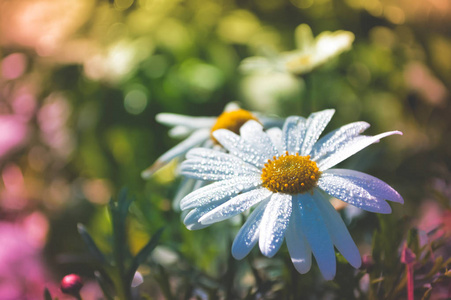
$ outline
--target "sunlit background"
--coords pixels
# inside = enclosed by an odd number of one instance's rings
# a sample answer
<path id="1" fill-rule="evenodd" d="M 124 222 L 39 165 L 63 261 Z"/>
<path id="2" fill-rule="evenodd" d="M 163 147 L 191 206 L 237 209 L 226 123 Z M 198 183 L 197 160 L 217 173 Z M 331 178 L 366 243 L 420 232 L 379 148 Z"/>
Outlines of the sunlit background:
<path id="1" fill-rule="evenodd" d="M 72 299 L 58 290 L 60 279 L 68 273 L 78 273 L 86 280 L 81 294 L 86 299 L 103 298 L 102 293 L 93 276 L 94 267 L 88 262 L 86 249 L 77 231 L 77 223 L 86 224 L 102 251 L 109 252 L 109 220 L 106 203 L 124 186 L 137 198 L 131 208 L 128 226 L 131 249 L 135 254 L 158 228 L 165 226 L 166 230 L 150 262 L 139 269 L 144 278 L 142 290 L 156 299 L 167 297 L 161 286 L 161 269 L 152 266 L 163 266 L 176 300 L 189 290 L 206 300 L 212 288 L 226 293 L 216 286 L 229 262 L 231 240 L 239 227 L 221 223 L 201 231 L 188 231 L 180 220 L 180 213 L 171 206 L 179 180 L 172 164 L 145 181 L 140 175 L 156 158 L 178 142 L 167 135 L 168 128 L 154 121 L 156 113 L 167 112 L 197 116 L 218 116 L 229 102 L 237 102 L 243 108 L 273 116 L 307 115 L 318 110 L 335 107 L 337 113 L 327 131 L 359 119 L 371 123 L 370 134 L 393 130 L 404 131 L 403 137 L 389 138 L 344 162 L 343 166 L 366 172 L 384 180 L 398 190 L 405 199 L 404 206 L 393 204 L 392 220 L 402 220 L 395 249 L 399 249 L 411 228 L 417 228 L 423 235 L 435 229 L 426 239 L 449 237 L 451 232 L 451 110 L 450 99 L 451 77 L 451 2 L 447 0 L 273 0 L 269 1 L 197 0 L 114 0 L 106 1 L 84 0 L 0 0 L 0 246 L 0 299 L 40 299 L 46 286 L 59 299 Z M 299 24 L 307 24 L 315 37 L 326 31 L 348 31 L 354 35 L 338 54 L 317 66 L 305 69 L 272 68 L 270 62 L 280 54 L 304 47 L 302 37 L 295 34 Z M 255 267 L 270 283 L 266 300 L 293 287 L 284 251 L 270 261 L 254 250 Z M 377 215 L 347 212 L 347 223 L 362 255 L 371 255 L 374 230 L 380 227 Z M 306 295 L 338 295 L 343 288 L 340 282 L 310 284 L 319 274 L 317 270 L 296 278 Z M 234 295 L 242 299 L 255 284 L 249 264 L 243 264 L 235 277 Z M 363 299 L 373 285 L 363 273 L 354 287 L 360 290 L 355 299 Z M 432 299 L 446 299 L 447 289 L 431 281 L 422 282 L 432 287 Z M 449 256 L 449 238 L 439 249 L 446 260 Z M 405 299 L 404 287 L 392 297 L 378 299 Z M 246 65 L 253 57 L 264 64 Z M 420 296 L 427 291 L 426 287 L 415 292 Z"/>

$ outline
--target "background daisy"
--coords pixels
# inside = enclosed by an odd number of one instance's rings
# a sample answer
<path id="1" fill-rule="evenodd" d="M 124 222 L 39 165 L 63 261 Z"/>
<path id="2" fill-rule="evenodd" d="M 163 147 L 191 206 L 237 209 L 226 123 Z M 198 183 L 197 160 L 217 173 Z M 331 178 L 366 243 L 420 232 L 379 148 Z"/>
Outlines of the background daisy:
<path id="1" fill-rule="evenodd" d="M 161 113 L 156 115 L 156 120 L 160 123 L 172 127 L 168 134 L 175 138 L 185 138 L 184 140 L 164 153 L 148 168 L 141 173 L 142 177 L 148 179 L 153 174 L 174 159 L 183 157 L 188 150 L 200 146 L 208 148 L 220 148 L 220 146 L 212 135 L 213 131 L 221 128 L 225 128 L 237 133 L 242 125 L 250 119 L 260 122 L 265 126 L 269 127 L 278 125 L 281 126 L 283 121 L 280 119 L 267 117 L 257 113 L 252 113 L 239 107 L 236 103 L 232 102 L 224 107 L 224 111 L 219 117 L 196 117 L 167 113 Z M 206 184 L 201 181 L 190 179 L 184 179 L 181 183 L 174 197 L 173 204 L 174 208 L 178 208 L 180 200 L 190 192 Z"/>

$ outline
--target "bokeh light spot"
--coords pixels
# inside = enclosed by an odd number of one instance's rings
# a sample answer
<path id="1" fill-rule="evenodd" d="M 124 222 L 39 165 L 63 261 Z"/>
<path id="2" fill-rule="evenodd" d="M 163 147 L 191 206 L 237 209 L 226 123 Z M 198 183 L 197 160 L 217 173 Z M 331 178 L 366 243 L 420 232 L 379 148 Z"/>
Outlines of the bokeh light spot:
<path id="1" fill-rule="evenodd" d="M 151 78 L 159 78 L 163 76 L 168 68 L 169 64 L 168 59 L 163 55 L 156 55 L 152 56 L 142 64 L 142 68 L 146 75 Z"/>
<path id="2" fill-rule="evenodd" d="M 405 15 L 403 10 L 398 7 L 394 6 L 387 6 L 384 11 L 384 14 L 387 19 L 391 22 L 395 24 L 403 24 L 405 21 Z"/>
<path id="3" fill-rule="evenodd" d="M 111 197 L 111 183 L 109 180 L 97 178 L 97 179 L 86 180 L 83 184 L 82 188 L 84 193 L 87 198 L 87 200 L 93 203 L 98 204 L 104 204 L 108 203 L 108 202 Z"/>
<path id="4" fill-rule="evenodd" d="M 145 109 L 148 103 L 148 99 L 146 93 L 139 89 L 133 89 L 127 93 L 124 99 L 124 106 L 127 112 L 131 114 L 135 114 L 136 115 L 142 113 Z"/>
<path id="5" fill-rule="evenodd" d="M 225 17 L 219 22 L 218 29 L 218 35 L 227 41 L 244 44 L 248 42 L 252 35 L 256 33 L 260 27 L 259 20 L 253 14 L 248 11 L 242 10 L 238 10 L 233 12 L 229 15 Z"/>

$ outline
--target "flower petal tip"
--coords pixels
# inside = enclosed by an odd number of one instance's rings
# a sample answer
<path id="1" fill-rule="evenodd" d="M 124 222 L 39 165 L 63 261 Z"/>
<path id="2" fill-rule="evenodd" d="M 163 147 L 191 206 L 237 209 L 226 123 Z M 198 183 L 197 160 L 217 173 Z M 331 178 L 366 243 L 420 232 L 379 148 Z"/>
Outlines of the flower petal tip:
<path id="1" fill-rule="evenodd" d="M 164 163 L 166 162 L 156 160 L 156 162 L 146 169 L 141 172 L 141 177 L 144 179 L 148 179 L 157 171 L 166 164 Z"/>
<path id="2" fill-rule="evenodd" d="M 241 253 L 237 251 L 234 251 L 233 247 L 231 252 L 233 257 L 233 258 L 237 260 L 241 260 L 247 256 L 247 253 Z"/>
<path id="3" fill-rule="evenodd" d="M 261 252 L 265 257 L 272 258 L 278 252 L 279 248 L 280 247 L 275 248 L 270 246 L 271 245 L 266 245 L 260 241 L 262 241 L 260 238 L 259 242 L 259 247 Z"/>
<path id="4" fill-rule="evenodd" d="M 144 179 L 149 179 L 154 173 L 154 171 L 153 173 L 151 169 L 150 171 L 150 168 L 147 169 L 141 172 L 141 177 Z"/>
<path id="5" fill-rule="evenodd" d="M 357 256 L 359 257 L 354 260 L 356 261 L 349 261 L 348 259 L 348 261 L 355 269 L 359 269 L 362 265 L 362 260 L 360 256 Z"/>
<path id="6" fill-rule="evenodd" d="M 393 198 L 387 199 L 387 200 L 397 203 L 404 204 L 404 200 L 402 196 L 397 192 L 395 190 L 395 195 L 393 195 Z"/>
<path id="7" fill-rule="evenodd" d="M 389 204 L 386 201 L 387 205 L 386 206 L 382 206 L 379 211 L 374 211 L 381 214 L 391 214 L 392 212 L 392 210 Z"/>

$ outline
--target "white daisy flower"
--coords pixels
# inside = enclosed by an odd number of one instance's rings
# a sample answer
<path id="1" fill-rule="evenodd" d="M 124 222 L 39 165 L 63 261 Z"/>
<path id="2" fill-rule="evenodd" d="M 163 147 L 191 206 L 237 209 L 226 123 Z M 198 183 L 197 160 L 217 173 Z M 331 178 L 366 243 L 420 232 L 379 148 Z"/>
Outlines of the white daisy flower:
<path id="1" fill-rule="evenodd" d="M 233 132 L 238 133 L 241 126 L 249 120 L 254 120 L 260 122 L 263 126 L 268 127 L 277 126 L 281 127 L 283 123 L 281 119 L 268 117 L 241 109 L 236 103 L 232 102 L 225 106 L 224 113 L 217 117 L 196 117 L 167 113 L 163 113 L 157 114 L 156 119 L 159 123 L 172 127 L 168 134 L 175 138 L 185 138 L 184 140 L 163 154 L 149 167 L 141 173 L 141 176 L 146 179 L 150 178 L 154 173 L 166 165 L 175 158 L 183 157 L 188 150 L 200 146 L 210 148 L 220 147 L 218 143 L 212 135 L 212 132 L 218 129 L 228 129 Z M 203 182 L 192 179 L 184 179 L 179 187 L 174 200 L 174 204 L 178 207 L 179 200 L 192 191 L 202 186 Z"/>
<path id="2" fill-rule="evenodd" d="M 295 31 L 295 37 L 297 49 L 289 52 L 284 52 L 279 55 L 270 57 L 259 57 L 261 56 L 250 57 L 243 60 L 240 67 L 245 72 L 260 71 L 276 71 L 285 72 L 297 75 L 304 74 L 323 64 L 329 60 L 345 51 L 350 49 L 355 37 L 352 32 L 340 30 L 333 32 L 325 31 L 314 38 L 310 27 L 306 24 L 300 24 Z"/>
<path id="3" fill-rule="evenodd" d="M 312 253 L 325 279 L 329 280 L 334 277 L 336 270 L 334 245 L 355 269 L 361 265 L 360 254 L 339 214 L 329 202 L 331 196 L 368 211 L 388 214 L 392 211 L 386 200 L 403 203 L 402 197 L 390 186 L 377 178 L 357 171 L 331 168 L 357 152 L 387 136 L 403 133 L 396 130 L 372 136 L 360 135 L 370 125 L 365 122 L 355 122 L 337 129 L 317 140 L 334 114 L 334 110 L 325 110 L 310 115 L 307 119 L 295 116 L 289 117 L 285 122 L 282 130 L 275 128 L 265 132 L 260 123 L 250 120 L 241 127 L 240 136 L 226 129 L 217 130 L 212 134 L 229 153 L 202 148 L 193 149 L 186 154 L 187 160 L 181 164 L 181 173 L 189 177 L 200 180 L 218 181 L 193 192 L 182 199 L 180 205 L 182 210 L 190 210 L 183 221 L 189 230 L 200 229 L 254 208 L 235 238 L 232 247 L 232 255 L 237 259 L 243 259 L 258 242 L 261 253 L 268 257 L 275 256 L 285 238 L 294 267 L 301 273 L 309 272 Z"/>

